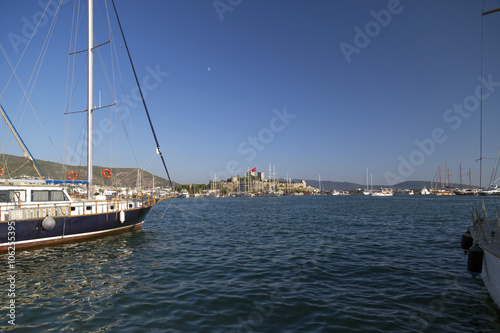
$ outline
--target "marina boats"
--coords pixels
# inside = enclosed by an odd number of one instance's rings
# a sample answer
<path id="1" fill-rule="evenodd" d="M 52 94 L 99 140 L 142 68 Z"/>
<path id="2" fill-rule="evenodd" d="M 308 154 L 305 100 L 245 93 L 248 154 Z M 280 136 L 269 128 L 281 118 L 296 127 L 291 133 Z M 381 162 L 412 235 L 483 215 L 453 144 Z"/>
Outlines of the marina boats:
<path id="1" fill-rule="evenodd" d="M 423 195 L 429 195 L 430 193 L 430 192 L 425 186 L 421 189 L 420 194 Z"/>
<path id="2" fill-rule="evenodd" d="M 219 198 L 220 196 L 220 192 L 218 188 L 218 186 L 216 174 L 214 174 L 214 178 L 211 185 L 211 189 L 208 192 L 208 196 L 212 198 Z"/>
<path id="3" fill-rule="evenodd" d="M 436 189 L 433 193 L 437 196 L 451 196 L 455 195 L 455 192 L 453 190 L 441 189 Z"/>
<path id="4" fill-rule="evenodd" d="M 435 188 L 431 189 L 431 193 L 437 196 L 451 196 L 455 195 L 455 188 L 451 187 L 449 167 L 445 166 L 445 181 L 444 185 L 443 183 L 441 175 L 441 165 L 439 165 L 438 168 L 437 172 L 439 176 L 439 188 Z"/>
<path id="5" fill-rule="evenodd" d="M 466 189 L 458 190 L 458 188 L 455 192 L 456 195 L 479 195 L 481 191 L 478 189 Z"/>
<path id="6" fill-rule="evenodd" d="M 368 180 L 368 167 L 366 170 L 366 187 L 364 191 L 363 190 L 363 195 L 370 195 L 374 192 L 373 189 L 373 175 L 371 175 L 371 188 L 369 187 Z"/>
<path id="7" fill-rule="evenodd" d="M 498 213 L 498 207 L 495 207 L 494 213 L 489 215 L 486 202 L 483 199 L 482 202 L 471 208 L 472 223 L 467 232 L 462 235 L 462 249 L 468 254 L 467 269 L 474 274 L 481 274 L 484 283 L 496 305 L 500 307 L 500 221 Z M 484 16 L 495 13 L 498 16 L 500 8 L 488 11 L 482 13 L 482 24 L 484 24 Z M 480 169 L 482 173 L 483 152 L 481 145 L 480 152 Z M 481 125 L 480 136 L 482 142 L 483 135 Z M 483 109 L 481 106 L 481 120 L 483 113 Z"/>
<path id="8" fill-rule="evenodd" d="M 181 190 L 179 197 L 180 196 L 182 198 L 189 198 L 190 196 L 189 192 L 185 189 Z"/>
<path id="9" fill-rule="evenodd" d="M 148 213 L 162 198 L 156 197 L 153 191 L 150 195 L 102 200 L 93 197 L 93 119 L 93 111 L 98 108 L 94 106 L 93 95 L 93 57 L 95 50 L 93 34 L 93 0 L 88 0 L 88 37 L 87 60 L 88 73 L 87 80 L 87 155 L 87 169 L 88 179 L 84 181 L 76 180 L 77 172 L 70 172 L 67 176 L 68 180 L 48 180 L 19 135 L 7 114 L 4 107 L 0 107 L 2 116 L 21 147 L 25 156 L 32 164 L 39 176 L 40 180 L 7 179 L 9 172 L 6 165 L 0 167 L 0 175 L 4 184 L 0 185 L 0 251 L 12 254 L 16 249 L 68 242 L 101 235 L 140 229 Z M 73 200 L 65 189 L 63 183 L 87 187 L 86 199 Z M 145 102 L 143 101 L 144 106 L 156 144 L 156 153 L 160 156 L 167 175 L 170 180 L 164 159 L 159 146 Z M 107 179 L 113 175 L 109 169 L 104 169 L 101 174 Z M 117 22 L 121 26 L 117 15 Z"/>
<path id="10" fill-rule="evenodd" d="M 214 198 L 219 198 L 220 196 L 219 192 L 216 190 L 212 190 L 214 191 L 209 191 L 208 194 L 209 197 Z"/>
<path id="11" fill-rule="evenodd" d="M 469 188 L 464 188 L 462 178 L 462 165 L 460 162 L 460 188 L 455 189 L 455 194 L 460 196 L 467 195 L 476 195 L 480 194 L 481 190 L 477 188 L 472 188 L 472 174 L 470 166 L 469 169 L 469 173 L 468 171 L 469 181 Z"/>
<path id="12" fill-rule="evenodd" d="M 415 194 L 413 190 L 409 189 L 399 189 L 395 191 L 394 190 L 394 195 L 413 195 Z"/>
<path id="13" fill-rule="evenodd" d="M 393 196 L 393 190 L 390 188 L 380 188 L 379 190 L 372 193 L 371 195 L 374 196 L 382 197 Z"/>

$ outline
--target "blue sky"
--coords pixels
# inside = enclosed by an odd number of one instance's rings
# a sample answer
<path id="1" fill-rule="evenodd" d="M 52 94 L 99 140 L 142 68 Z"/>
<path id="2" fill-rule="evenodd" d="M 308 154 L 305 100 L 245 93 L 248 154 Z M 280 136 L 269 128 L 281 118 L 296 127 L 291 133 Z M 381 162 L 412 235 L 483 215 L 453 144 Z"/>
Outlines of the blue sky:
<path id="1" fill-rule="evenodd" d="M 229 176 L 254 167 L 267 173 L 269 163 L 275 164 L 279 178 L 291 173 L 292 178 L 315 179 L 364 183 L 366 168 L 370 170 L 375 184 L 388 184 L 402 180 L 433 180 L 439 165 L 448 165 L 452 181 L 459 182 L 459 163 L 465 170 L 471 167 L 474 183 L 479 182 L 479 114 L 477 102 L 480 70 L 481 1 L 459 0 L 435 1 L 297 1 L 258 1 L 240 0 L 200 1 L 188 0 L 139 2 L 115 0 L 139 77 L 147 94 L 146 99 L 172 179 L 181 183 L 206 182 L 215 174 Z M 23 113 L 22 94 L 16 79 L 11 80 L 0 100 L 16 123 L 19 131 L 37 159 L 58 161 L 69 158 L 68 152 L 75 151 L 86 116 L 79 114 L 63 115 L 68 106 L 66 89 L 73 8 L 73 1 L 65 1 L 30 99 L 58 152 L 53 148 L 30 107 Z M 116 47 L 123 81 L 116 83 L 117 99 L 131 106 L 117 125 L 108 125 L 107 119 L 117 119 L 117 112 L 110 109 L 97 110 L 96 121 L 102 135 L 95 153 L 95 164 L 110 167 L 134 167 L 138 165 L 164 177 L 159 158 L 153 159 L 155 145 L 142 108 L 135 107 L 133 78 L 115 20 L 111 17 L 115 46 L 106 45 L 99 49 L 108 65 L 112 48 Z M 500 13 L 485 17 L 484 58 L 483 76 L 489 84 L 484 87 L 484 156 L 496 158 L 499 139 L 497 106 L 500 102 L 499 34 L 500 17 Z M 9 1 L 1 0 L 0 41 L 10 61 L 17 64 L 25 47 L 31 22 L 38 18 L 46 1 Z M 17 70 L 21 82 L 27 86 L 52 18 L 50 14 L 32 41 Z M 75 55 L 75 91 L 70 110 L 77 111 L 86 108 L 85 54 Z M 3 122 L 0 128 L 3 153 L 20 154 Z M 95 20 L 97 45 L 107 40 L 102 28 L 106 10 L 101 2 Z M 12 72 L 2 52 L 0 56 L 0 94 L 4 89 Z M 102 91 L 102 106 L 113 100 L 106 85 L 96 83 L 95 95 Z M 86 30 L 82 23 L 78 33 L 77 50 L 85 48 Z M 483 184 L 489 180 L 494 160 L 485 162 Z M 85 156 L 76 154 L 71 162 L 86 165 Z M 104 77 L 96 55 L 96 81 Z M 134 151 L 132 155 L 122 126 L 126 126 Z M 500 1 L 486 1 L 488 9 L 500 7 Z"/>

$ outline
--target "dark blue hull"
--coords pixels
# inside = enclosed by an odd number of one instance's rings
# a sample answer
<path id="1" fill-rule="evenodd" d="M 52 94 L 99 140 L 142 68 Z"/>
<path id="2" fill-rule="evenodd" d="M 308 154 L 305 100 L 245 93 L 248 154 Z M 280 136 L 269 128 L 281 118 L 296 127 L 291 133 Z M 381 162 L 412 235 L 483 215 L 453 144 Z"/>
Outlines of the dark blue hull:
<path id="1" fill-rule="evenodd" d="M 125 211 L 125 216 L 123 223 L 120 218 L 120 212 L 114 212 L 88 215 L 70 216 L 54 218 L 55 226 L 50 230 L 45 230 L 42 226 L 43 219 L 24 220 L 13 222 L 0 222 L 0 252 L 6 252 L 9 246 L 15 246 L 16 249 L 68 242 L 85 238 L 95 237 L 100 235 L 112 233 L 128 231 L 141 228 L 144 220 L 146 216 L 152 207 L 149 206 Z"/>

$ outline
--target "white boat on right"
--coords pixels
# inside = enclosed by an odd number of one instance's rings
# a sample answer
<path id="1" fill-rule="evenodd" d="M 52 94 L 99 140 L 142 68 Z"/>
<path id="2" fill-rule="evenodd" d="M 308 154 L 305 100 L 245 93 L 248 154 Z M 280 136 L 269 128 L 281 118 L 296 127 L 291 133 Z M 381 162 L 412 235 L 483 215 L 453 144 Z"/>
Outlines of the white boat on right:
<path id="1" fill-rule="evenodd" d="M 482 191 L 481 192 L 482 195 L 500 195 L 500 187 L 496 184 L 491 184 Z"/>
<path id="2" fill-rule="evenodd" d="M 467 231 L 462 236 L 462 248 L 466 254 L 468 252 L 467 267 L 468 271 L 476 275 L 480 274 L 489 293 L 498 307 L 500 307 L 500 218 L 498 214 L 498 208 L 495 200 L 480 200 L 475 206 L 471 207 L 472 222 Z M 498 190 L 496 175 L 498 169 L 499 157 L 494 168 L 490 184 L 483 194 L 496 194 Z M 480 139 L 482 142 L 483 136 L 483 129 L 482 125 L 483 113 L 483 109 L 481 105 L 480 113 L 481 117 Z M 500 12 L 500 8 L 481 13 L 483 17 L 487 15 Z M 479 161 L 483 161 L 483 151 L 481 145 Z M 482 163 L 480 165 L 480 176 L 482 173 Z M 481 50 L 484 48 L 481 42 Z M 481 180 L 478 185 L 481 187 Z"/>

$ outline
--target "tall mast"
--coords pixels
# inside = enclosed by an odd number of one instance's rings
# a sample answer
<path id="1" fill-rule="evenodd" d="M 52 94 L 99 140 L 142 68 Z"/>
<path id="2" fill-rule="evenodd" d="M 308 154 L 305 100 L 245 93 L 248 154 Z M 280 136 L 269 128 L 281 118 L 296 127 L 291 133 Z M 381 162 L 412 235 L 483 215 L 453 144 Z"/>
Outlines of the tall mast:
<path id="1" fill-rule="evenodd" d="M 273 191 L 276 192 L 277 190 L 277 183 L 276 178 L 275 165 L 273 165 L 273 179 L 274 187 Z"/>
<path id="2" fill-rule="evenodd" d="M 441 175 L 441 165 L 439 165 L 439 178 L 440 188 L 443 189 L 443 187 Z"/>
<path id="3" fill-rule="evenodd" d="M 369 188 L 368 175 L 368 168 L 366 168 L 366 189 L 368 192 Z"/>
<path id="4" fill-rule="evenodd" d="M 471 169 L 469 166 L 469 189 L 473 188 L 471 186 Z"/>
<path id="5" fill-rule="evenodd" d="M 272 178 L 271 167 L 271 163 L 269 163 L 269 167 L 268 182 L 268 191 L 271 192 L 272 190 Z"/>
<path id="6" fill-rule="evenodd" d="M 92 161 L 93 153 L 92 145 L 93 125 L 93 113 L 92 109 L 93 101 L 93 0 L 88 0 L 88 91 L 87 110 L 88 114 L 87 135 L 87 154 L 88 174 L 87 197 L 88 199 L 92 198 L 92 184 L 93 176 L 92 172 L 93 168 L 93 159 Z"/>
<path id="7" fill-rule="evenodd" d="M 451 188 L 450 173 L 450 168 L 448 168 L 448 188 Z"/>
<path id="8" fill-rule="evenodd" d="M 460 187 L 461 191 L 463 189 L 462 180 L 462 165 L 460 162 Z"/>

